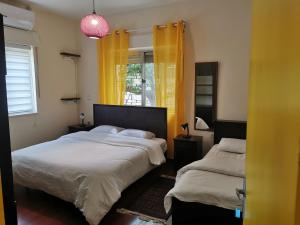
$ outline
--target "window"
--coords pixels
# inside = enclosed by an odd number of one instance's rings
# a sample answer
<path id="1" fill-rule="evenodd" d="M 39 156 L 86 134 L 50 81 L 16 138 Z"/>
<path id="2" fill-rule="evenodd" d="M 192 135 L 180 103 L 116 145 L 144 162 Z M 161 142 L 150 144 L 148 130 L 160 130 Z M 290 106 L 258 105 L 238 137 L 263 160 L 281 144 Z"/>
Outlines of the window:
<path id="1" fill-rule="evenodd" d="M 146 106 L 155 106 L 155 83 L 154 74 L 153 55 L 153 51 L 147 52 L 135 52 L 131 51 L 130 53 L 129 60 L 127 76 L 126 80 L 126 84 L 125 105 Z"/>
<path id="2" fill-rule="evenodd" d="M 10 116 L 37 113 L 36 93 L 35 76 L 34 57 L 33 48 L 28 46 L 10 45 L 5 46 L 6 54 L 6 59 L 7 73 L 6 80 L 7 88 L 8 110 Z"/>

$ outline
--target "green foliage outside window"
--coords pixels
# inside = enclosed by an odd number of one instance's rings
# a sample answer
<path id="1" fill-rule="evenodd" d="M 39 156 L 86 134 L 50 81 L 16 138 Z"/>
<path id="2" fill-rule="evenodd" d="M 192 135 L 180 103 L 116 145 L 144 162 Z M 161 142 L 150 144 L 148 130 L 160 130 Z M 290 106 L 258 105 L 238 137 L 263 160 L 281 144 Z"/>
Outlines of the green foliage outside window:
<path id="1" fill-rule="evenodd" d="M 132 93 L 139 95 L 142 93 L 142 64 L 129 64 L 128 67 L 128 69 L 126 81 L 126 91 Z"/>

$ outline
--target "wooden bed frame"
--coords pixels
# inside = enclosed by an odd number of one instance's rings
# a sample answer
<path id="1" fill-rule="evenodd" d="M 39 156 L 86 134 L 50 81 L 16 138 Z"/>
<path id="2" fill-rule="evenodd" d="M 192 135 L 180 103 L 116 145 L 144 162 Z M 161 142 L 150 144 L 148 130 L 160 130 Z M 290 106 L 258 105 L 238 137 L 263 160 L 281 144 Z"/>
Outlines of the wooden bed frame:
<path id="1" fill-rule="evenodd" d="M 242 219 L 235 218 L 235 211 L 231 210 L 209 205 L 199 203 L 191 202 L 184 202 L 174 198 L 172 200 L 172 224 L 175 225 L 242 225 Z M 218 144 L 222 137 L 233 138 L 246 139 L 246 122 L 236 121 L 216 121 L 214 131 L 214 144 Z"/>
<path id="2" fill-rule="evenodd" d="M 94 126 L 105 125 L 111 125 L 126 128 L 138 129 L 153 132 L 157 138 L 162 138 L 167 140 L 167 108 L 148 107 L 126 106 L 109 105 L 97 104 L 93 104 L 94 120 Z"/>

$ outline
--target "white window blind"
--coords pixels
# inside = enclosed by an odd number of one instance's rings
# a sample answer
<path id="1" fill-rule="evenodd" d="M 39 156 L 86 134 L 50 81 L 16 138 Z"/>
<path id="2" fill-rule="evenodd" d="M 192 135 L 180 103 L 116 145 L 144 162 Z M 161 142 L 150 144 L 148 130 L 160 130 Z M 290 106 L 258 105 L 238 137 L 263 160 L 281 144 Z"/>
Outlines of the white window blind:
<path id="1" fill-rule="evenodd" d="M 6 60 L 7 72 L 6 81 L 7 87 L 8 109 L 10 116 L 28 114 L 36 113 L 37 112 L 35 80 L 34 56 L 33 52 L 33 48 L 28 46 L 5 46 L 6 54 Z"/>

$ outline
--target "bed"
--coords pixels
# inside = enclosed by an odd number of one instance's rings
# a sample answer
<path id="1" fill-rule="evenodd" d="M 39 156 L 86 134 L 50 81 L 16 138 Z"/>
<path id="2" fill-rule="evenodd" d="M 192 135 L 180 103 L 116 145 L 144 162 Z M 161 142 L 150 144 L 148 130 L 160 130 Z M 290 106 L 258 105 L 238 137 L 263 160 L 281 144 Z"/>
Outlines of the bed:
<path id="1" fill-rule="evenodd" d="M 84 131 L 66 135 L 61 137 L 56 140 L 36 145 L 13 152 L 12 157 L 12 161 L 14 177 L 14 182 L 28 188 L 40 190 L 69 202 L 71 202 L 82 212 L 89 224 L 94 225 L 98 225 L 101 220 L 114 204 L 121 196 L 121 192 L 134 182 L 143 176 L 148 172 L 165 162 L 164 152 L 166 149 L 167 127 L 167 112 L 165 108 L 134 107 L 126 106 L 94 105 L 94 124 L 96 128 L 102 125 L 109 125 L 126 128 L 145 130 L 155 133 L 156 138 L 152 139 L 148 139 L 126 136 L 122 136 L 117 133 L 96 132 L 92 130 L 88 132 Z"/>
<path id="2" fill-rule="evenodd" d="M 244 177 L 245 172 L 244 170 L 245 154 L 239 154 L 221 151 L 218 147 L 218 144 L 222 138 L 229 138 L 246 139 L 246 123 L 233 121 L 216 121 L 215 128 L 214 145 L 207 155 L 201 160 L 190 164 L 178 171 L 175 187 L 165 196 L 165 205 L 166 211 L 172 210 L 172 225 L 182 225 L 186 224 L 193 225 L 241 225 L 243 220 L 235 218 L 235 208 L 241 208 L 244 204 L 237 196 L 235 192 L 236 188 L 243 189 Z"/>

